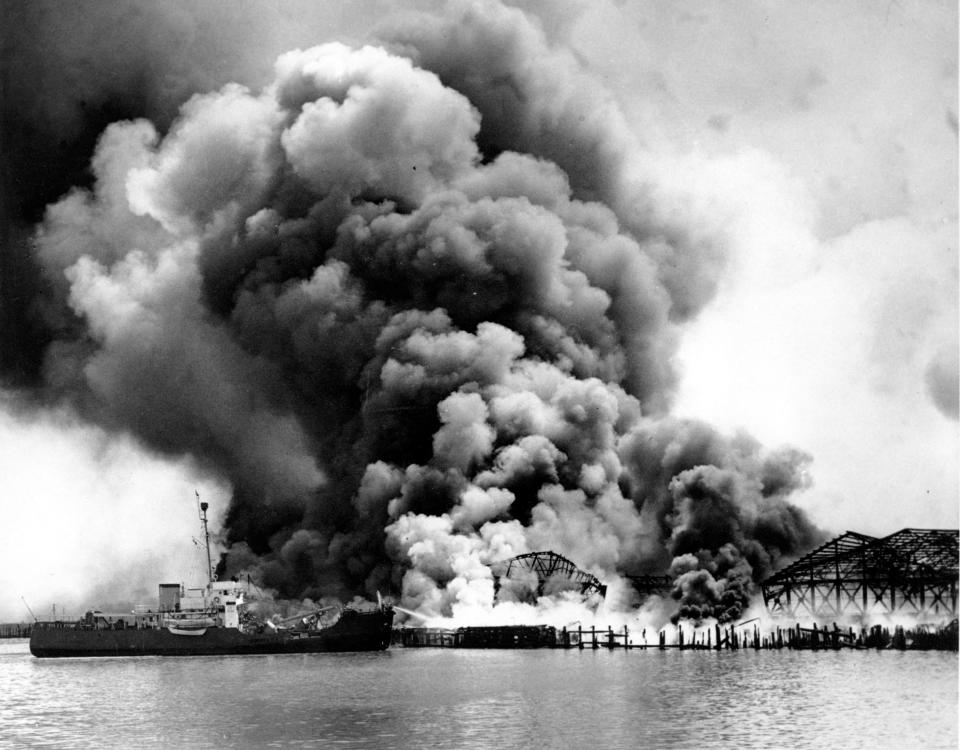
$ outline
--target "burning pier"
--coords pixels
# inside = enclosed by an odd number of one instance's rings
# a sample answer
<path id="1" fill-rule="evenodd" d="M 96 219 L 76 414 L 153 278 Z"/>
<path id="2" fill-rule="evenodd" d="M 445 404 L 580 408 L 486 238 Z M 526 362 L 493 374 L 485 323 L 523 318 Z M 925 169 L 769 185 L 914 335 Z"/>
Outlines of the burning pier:
<path id="1" fill-rule="evenodd" d="M 959 531 L 904 529 L 881 539 L 850 532 L 830 540 L 760 584 L 765 604 L 773 616 L 792 623 L 804 617 L 814 621 L 810 627 L 796 625 L 780 626 L 762 634 L 755 619 L 736 624 L 728 622 L 700 629 L 683 623 L 665 629 L 592 628 L 525 625 L 447 628 L 395 628 L 393 643 L 406 647 L 531 649 L 536 648 L 731 650 L 881 648 L 958 650 L 957 600 Z M 523 591 L 538 598 L 548 590 L 575 590 L 585 597 L 606 595 L 606 585 L 558 553 L 544 551 L 520 555 L 495 566 L 495 590 L 499 599 L 506 588 L 514 595 Z M 676 582 L 667 575 L 627 576 L 640 596 L 670 595 Z M 872 620 L 924 622 L 914 627 L 875 625 L 843 630 L 835 623 L 852 617 L 864 624 Z"/>
<path id="2" fill-rule="evenodd" d="M 960 531 L 906 528 L 881 539 L 850 531 L 827 542 L 760 583 L 764 603 L 772 616 L 789 620 L 806 619 L 831 622 L 853 617 L 862 622 L 879 619 L 890 621 L 943 623 L 958 616 L 958 551 L 960 547 Z M 606 585 L 561 555 L 547 550 L 518 556 L 496 565 L 494 583 L 497 599 L 513 583 L 527 577 L 527 593 L 539 598 L 548 590 L 575 590 L 585 597 L 606 595 Z M 676 581 L 669 575 L 626 576 L 641 597 L 676 595 Z"/>
<path id="3" fill-rule="evenodd" d="M 841 630 L 837 625 L 804 627 L 800 625 L 774 628 L 764 633 L 753 620 L 734 625 L 697 628 L 679 625 L 658 630 L 642 628 L 638 630 L 606 628 L 557 628 L 550 626 L 505 626 L 445 628 L 395 628 L 392 641 L 394 645 L 410 648 L 514 649 L 668 650 L 731 651 L 748 650 L 839 650 L 843 649 L 948 650 L 957 651 L 960 634 L 957 619 L 944 627 L 919 626 L 912 629 L 897 627 L 890 629 L 878 625 L 870 628 Z"/>

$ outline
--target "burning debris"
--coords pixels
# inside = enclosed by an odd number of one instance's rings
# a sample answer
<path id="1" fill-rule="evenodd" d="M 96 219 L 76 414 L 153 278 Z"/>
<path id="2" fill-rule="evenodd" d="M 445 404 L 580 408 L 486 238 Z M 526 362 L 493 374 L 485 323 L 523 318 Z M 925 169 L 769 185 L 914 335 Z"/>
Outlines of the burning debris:
<path id="1" fill-rule="evenodd" d="M 130 432 L 157 451 L 192 457 L 231 483 L 234 493 L 225 532 L 225 574 L 249 573 L 284 597 L 313 598 L 397 592 L 403 607 L 439 617 L 494 605 L 493 563 L 539 550 L 552 549 L 610 585 L 607 606 L 627 610 L 636 602 L 626 576 L 673 574 L 680 618 L 735 620 L 775 565 L 810 548 L 823 538 L 789 496 L 806 485 L 807 455 L 792 449 L 766 450 L 747 436 L 725 437 L 709 426 L 669 415 L 677 375 L 671 363 L 682 325 L 710 301 L 724 257 L 722 240 L 678 213 L 650 179 L 627 170 L 639 148 L 614 103 L 520 11 L 492 3 L 464 3 L 450 14 L 383 31 L 382 45 L 352 48 L 336 43 L 288 52 L 277 59 L 274 80 L 259 92 L 234 84 L 189 98 L 165 131 L 144 118 L 114 122 L 101 133 L 92 162 L 93 185 L 72 190 L 48 208 L 35 237 L 35 260 L 45 275 L 43 388 L 109 429 Z"/>

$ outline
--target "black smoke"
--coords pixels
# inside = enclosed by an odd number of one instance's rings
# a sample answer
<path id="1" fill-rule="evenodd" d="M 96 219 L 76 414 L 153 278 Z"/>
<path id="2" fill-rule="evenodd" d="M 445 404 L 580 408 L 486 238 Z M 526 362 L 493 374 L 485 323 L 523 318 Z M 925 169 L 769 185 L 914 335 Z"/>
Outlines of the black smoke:
<path id="1" fill-rule="evenodd" d="M 284 53 L 261 82 L 226 47 L 223 55 L 243 73 L 238 83 L 185 68 L 123 67 L 124 51 L 99 62 L 117 74 L 82 97 L 63 81 L 31 110 L 13 137 L 15 181 L 6 278 L 23 277 L 19 296 L 4 294 L 4 373 L 44 398 L 65 401 L 87 418 L 170 455 L 189 455 L 234 487 L 226 528 L 226 573 L 255 572 L 262 583 L 294 598 L 397 592 L 407 605 L 438 613 L 492 599 L 491 563 L 533 549 L 553 549 L 603 577 L 674 570 L 682 616 L 735 618 L 763 575 L 817 541 L 820 533 L 788 498 L 806 485 L 807 456 L 794 450 L 767 451 L 746 436 L 731 437 L 668 415 L 678 377 L 672 363 L 682 326 L 711 299 L 723 261 L 723 244 L 659 205 L 656 192 L 628 167 L 639 145 L 613 100 L 568 55 L 551 47 L 534 17 L 494 2 L 474 2 L 385 26 L 368 47 L 330 43 Z M 131 3 L 117 22 L 164 51 L 176 46 L 164 13 Z M 48 5 L 16 8 L 41 33 L 63 23 Z M 59 136 L 64 145 L 55 182 L 40 177 L 55 165 L 33 162 Z M 17 36 L 14 56 L 35 62 L 49 75 L 54 64 Z"/>

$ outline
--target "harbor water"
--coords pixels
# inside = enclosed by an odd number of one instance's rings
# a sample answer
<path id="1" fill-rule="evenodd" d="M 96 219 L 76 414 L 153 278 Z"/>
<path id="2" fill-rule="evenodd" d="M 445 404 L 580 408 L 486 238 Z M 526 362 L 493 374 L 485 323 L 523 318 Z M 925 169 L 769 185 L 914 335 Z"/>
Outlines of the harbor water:
<path id="1" fill-rule="evenodd" d="M 485 748 L 535 750 L 539 748 L 792 748 L 957 748 L 958 663 L 956 653 L 873 651 L 618 651 L 395 649 L 381 653 L 171 658 L 35 659 L 24 640 L 0 641 L 0 748 L 134 748 Z"/>

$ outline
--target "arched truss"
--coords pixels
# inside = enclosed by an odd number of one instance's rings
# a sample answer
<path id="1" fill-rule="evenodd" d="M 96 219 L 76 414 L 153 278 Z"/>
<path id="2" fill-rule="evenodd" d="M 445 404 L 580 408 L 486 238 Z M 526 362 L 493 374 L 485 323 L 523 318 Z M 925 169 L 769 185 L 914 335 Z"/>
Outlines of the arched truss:
<path id="1" fill-rule="evenodd" d="M 542 596 L 547 581 L 560 577 L 570 582 L 584 595 L 598 593 L 601 597 L 605 596 L 607 587 L 594 576 L 581 570 L 572 562 L 566 558 L 551 551 L 543 551 L 523 554 L 510 559 L 498 565 L 494 575 L 495 591 L 499 590 L 500 578 L 508 578 L 513 571 L 530 571 L 536 574 L 538 581 L 537 595 Z"/>

